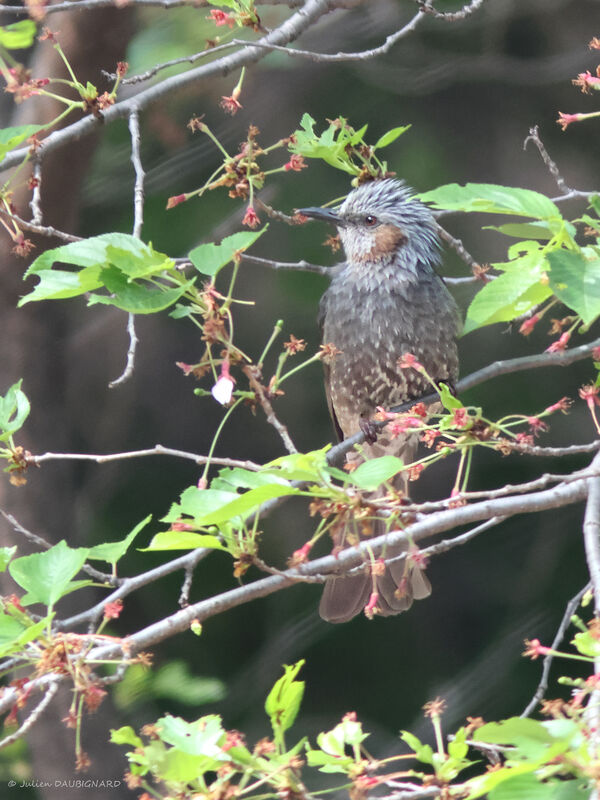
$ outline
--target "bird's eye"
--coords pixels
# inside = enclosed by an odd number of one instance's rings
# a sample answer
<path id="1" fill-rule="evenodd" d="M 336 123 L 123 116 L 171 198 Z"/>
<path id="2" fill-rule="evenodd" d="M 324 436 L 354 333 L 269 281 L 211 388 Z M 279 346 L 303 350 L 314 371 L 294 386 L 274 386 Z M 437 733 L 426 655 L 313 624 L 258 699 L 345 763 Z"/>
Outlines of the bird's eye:
<path id="1" fill-rule="evenodd" d="M 367 215 L 364 220 L 366 224 L 366 225 L 371 227 L 377 224 L 378 221 L 376 217 L 372 215 Z"/>

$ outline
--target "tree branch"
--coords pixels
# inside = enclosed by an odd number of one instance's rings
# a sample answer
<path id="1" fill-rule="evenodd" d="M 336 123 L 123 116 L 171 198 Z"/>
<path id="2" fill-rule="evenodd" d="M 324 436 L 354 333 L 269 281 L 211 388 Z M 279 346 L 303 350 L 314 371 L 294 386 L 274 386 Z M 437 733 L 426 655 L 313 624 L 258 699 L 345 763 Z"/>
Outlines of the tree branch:
<path id="1" fill-rule="evenodd" d="M 579 591 L 567 604 L 562 619 L 554 637 L 551 647 L 552 650 L 557 650 L 561 644 L 568 628 L 571 623 L 571 618 L 579 605 L 585 593 L 591 588 L 591 584 L 587 584 L 584 588 Z M 543 698 L 548 687 L 550 670 L 555 656 L 551 654 L 544 656 L 542 674 L 538 686 L 530 702 L 520 716 L 527 717 L 532 713 Z"/>
<path id="2" fill-rule="evenodd" d="M 73 140 L 90 134 L 98 130 L 97 126 L 127 117 L 135 107 L 140 111 L 163 98 L 195 82 L 219 75 L 224 77 L 233 71 L 260 61 L 266 53 L 260 49 L 259 44 L 284 45 L 295 39 L 331 10 L 332 0 L 306 0 L 304 6 L 256 43 L 246 43 L 246 47 L 241 51 L 225 56 L 207 64 L 177 75 L 171 76 L 127 99 L 121 101 L 103 111 L 101 118 L 89 115 L 63 128 L 52 133 L 43 140 L 42 147 L 44 155 Z M 10 152 L 0 164 L 0 171 L 17 165 L 27 156 L 28 148 L 23 147 Z M 180 4 L 182 0 L 167 0 L 167 3 Z"/>

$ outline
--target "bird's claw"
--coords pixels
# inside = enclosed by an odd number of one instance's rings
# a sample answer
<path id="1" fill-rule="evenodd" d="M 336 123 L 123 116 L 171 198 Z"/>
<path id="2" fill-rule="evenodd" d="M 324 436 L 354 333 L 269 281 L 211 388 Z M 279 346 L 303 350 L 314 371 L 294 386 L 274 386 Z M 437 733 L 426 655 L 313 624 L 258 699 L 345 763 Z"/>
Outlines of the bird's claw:
<path id="1" fill-rule="evenodd" d="M 367 419 L 361 419 L 359 423 L 360 429 L 364 436 L 367 443 L 371 445 L 375 443 L 377 440 L 379 432 L 379 428 L 373 420 Z"/>

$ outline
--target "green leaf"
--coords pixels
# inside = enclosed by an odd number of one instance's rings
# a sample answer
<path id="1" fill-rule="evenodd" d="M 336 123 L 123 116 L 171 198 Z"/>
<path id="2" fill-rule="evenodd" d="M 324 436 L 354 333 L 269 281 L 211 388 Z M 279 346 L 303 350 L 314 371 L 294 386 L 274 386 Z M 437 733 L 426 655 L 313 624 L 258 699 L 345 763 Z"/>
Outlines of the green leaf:
<path id="1" fill-rule="evenodd" d="M 485 325 L 513 320 L 552 295 L 552 291 L 548 285 L 542 282 L 544 262 L 537 253 L 533 255 L 527 255 L 510 263 L 511 268 L 484 286 L 475 296 L 468 309 L 463 333 L 465 334 Z"/>
<path id="2" fill-rule="evenodd" d="M 319 450 L 311 451 L 307 453 L 297 453 L 284 456 L 274 460 L 265 465 L 263 472 L 267 472 L 271 468 L 275 468 L 274 473 L 281 475 L 290 480 L 313 481 L 320 481 L 322 471 L 327 468 L 326 459 L 326 453 L 330 446 L 329 445 Z"/>
<path id="3" fill-rule="evenodd" d="M 579 653 L 592 658 L 596 658 L 600 657 L 600 642 L 592 635 L 590 631 L 580 632 L 575 635 L 572 641 Z"/>
<path id="4" fill-rule="evenodd" d="M 22 49 L 30 47 L 34 43 L 36 32 L 36 25 L 33 20 L 27 19 L 4 26 L 0 26 L 0 45 L 8 49 Z"/>
<path id="5" fill-rule="evenodd" d="M 338 759 L 346 756 L 346 747 L 352 747 L 356 753 L 357 749 L 364 740 L 368 738 L 368 734 L 363 732 L 361 723 L 354 719 L 346 717 L 334 728 L 329 731 L 318 734 L 317 739 L 317 743 L 321 750 L 330 756 L 336 756 Z"/>
<path id="6" fill-rule="evenodd" d="M 72 578 L 77 574 L 85 562 L 89 551 L 85 548 L 71 549 L 64 540 L 45 552 L 37 553 L 15 559 L 9 566 L 9 572 L 12 577 L 28 594 L 20 600 L 23 606 L 38 602 L 51 607 L 63 596 L 73 590 L 92 583 L 92 581 L 80 581 L 72 582 Z"/>
<path id="7" fill-rule="evenodd" d="M 498 226 L 485 226 L 483 230 L 494 230 L 509 236 L 521 239 L 550 240 L 554 234 L 552 230 L 547 225 L 532 223 L 510 223 Z"/>
<path id="8" fill-rule="evenodd" d="M 246 489 L 256 488 L 263 485 L 271 484 L 279 484 L 285 486 L 289 486 L 289 481 L 277 475 L 276 471 L 272 470 L 258 471 L 247 470 L 242 468 L 225 468 L 219 471 L 219 476 L 211 481 L 211 488 L 228 490 L 241 488 Z"/>
<path id="9" fill-rule="evenodd" d="M 359 467 L 347 476 L 347 481 L 365 490 L 375 490 L 383 483 L 394 477 L 404 466 L 404 462 L 398 457 L 388 455 L 377 458 L 370 459 L 357 466 Z"/>
<path id="10" fill-rule="evenodd" d="M 17 550 L 17 545 L 12 547 L 0 547 L 0 572 L 6 571 L 7 566 Z"/>
<path id="11" fill-rule="evenodd" d="M 352 175 L 357 175 L 360 168 L 352 163 L 346 148 L 358 144 L 357 136 L 362 136 L 366 130 L 366 125 L 360 131 L 352 133 L 348 131 L 344 124 L 340 127 L 337 123 L 331 122 L 326 130 L 319 137 L 314 130 L 315 120 L 308 114 L 304 114 L 301 120 L 301 128 L 294 132 L 292 142 L 288 147 L 289 151 L 309 158 L 319 158 L 334 167 Z"/>
<path id="12" fill-rule="evenodd" d="M 235 11 L 239 11 L 239 4 L 238 0 L 208 0 L 208 4 L 218 6 L 223 6 L 231 9 Z"/>
<path id="13" fill-rule="evenodd" d="M 586 325 L 590 325 L 600 314 L 600 258 L 594 248 L 586 248 L 580 252 L 561 249 L 548 254 L 548 260 L 550 264 L 550 285 L 556 296 L 564 303 L 580 315 Z"/>
<path id="14" fill-rule="evenodd" d="M 161 521 L 170 523 L 179 521 L 183 514 L 194 518 L 198 516 L 202 516 L 220 508 L 227 503 L 235 499 L 239 496 L 236 492 L 230 492 L 212 489 L 199 490 L 196 486 L 191 486 L 184 490 L 180 496 L 180 502 L 172 505 L 168 513 Z"/>
<path id="15" fill-rule="evenodd" d="M 456 183 L 445 185 L 419 195 L 420 200 L 438 209 L 518 215 L 544 220 L 562 217 L 557 206 L 545 196 L 532 190 L 498 185 L 469 183 L 462 187 Z"/>
<path id="16" fill-rule="evenodd" d="M 476 730 L 473 735 L 474 740 L 493 744 L 512 745 L 518 748 L 520 757 L 526 760 L 536 760 L 544 756 L 548 748 L 555 740 L 542 722 L 526 718 L 515 717 L 495 723 L 489 723 Z"/>
<path id="17" fill-rule="evenodd" d="M 227 759 L 218 760 L 204 756 L 197 756 L 186 753 L 177 748 L 173 748 L 168 750 L 160 760 L 158 767 L 161 779 L 167 782 L 180 783 L 186 784 L 195 781 L 207 771 L 216 772 Z"/>
<path id="18" fill-rule="evenodd" d="M 30 620 L 25 624 L 12 616 L 12 615 L 0 613 L 0 656 L 4 656 L 21 651 L 27 643 L 33 641 L 43 634 L 51 623 L 53 615 L 49 615 L 34 623 Z"/>
<path id="19" fill-rule="evenodd" d="M 374 146 L 374 150 L 387 147 L 412 126 L 406 125 L 393 128 L 382 135 Z"/>
<path id="20" fill-rule="evenodd" d="M 47 269 L 36 272 L 35 276 L 39 278 L 39 282 L 31 292 L 21 298 L 18 303 L 19 308 L 32 301 L 66 299 L 82 295 L 102 287 L 102 282 L 100 278 L 101 268 L 96 266 L 83 269 L 79 273 L 60 270 Z"/>
<path id="21" fill-rule="evenodd" d="M 119 251 L 128 250 L 132 255 L 140 252 L 139 247 L 146 248 L 150 260 L 153 259 L 150 249 L 136 238 L 127 234 L 119 233 L 107 233 L 57 247 L 46 251 L 36 258 L 25 274 L 25 278 L 42 271 L 51 269 L 53 264 L 60 263 L 83 267 L 101 267 L 110 264 L 108 248 L 112 247 Z"/>
<path id="22" fill-rule="evenodd" d="M 30 125 L 11 127 L 0 129 L 0 161 L 4 159 L 7 153 L 33 135 L 44 129 L 45 126 L 41 125 L 30 124 Z"/>
<path id="23" fill-rule="evenodd" d="M 92 294 L 88 301 L 89 305 L 100 303 L 111 305 L 133 313 L 152 313 L 162 310 L 175 302 L 192 285 L 193 281 L 171 289 L 163 287 L 149 288 L 133 281 L 134 278 L 146 278 L 173 268 L 173 261 L 165 255 L 157 252 L 149 245 L 130 235 L 116 232 L 105 234 L 76 242 L 46 251 L 39 256 L 25 273 L 25 277 L 38 276 L 39 282 L 33 290 L 19 301 L 20 306 L 32 301 L 51 299 L 63 299 L 93 292 L 104 286 L 113 296 Z M 78 271 L 52 269 L 57 262 L 82 268 Z"/>
<path id="24" fill-rule="evenodd" d="M 30 405 L 27 397 L 21 389 L 22 379 L 10 387 L 4 397 L 0 396 L 0 441 L 5 441 L 21 428 L 30 412 Z"/>
<path id="25" fill-rule="evenodd" d="M 118 729 L 110 729 L 110 741 L 115 744 L 125 745 L 129 745 L 135 748 L 139 747 L 139 748 L 143 747 L 143 741 L 135 732 L 131 726 L 124 726 Z"/>
<path id="26" fill-rule="evenodd" d="M 101 543 L 89 548 L 88 554 L 88 558 L 92 560 L 100 560 L 114 565 L 125 553 L 137 535 L 152 519 L 152 515 L 148 515 L 146 518 L 136 525 L 128 535 L 121 541 Z"/>
<path id="27" fill-rule="evenodd" d="M 495 787 L 489 794 L 490 800 L 551 800 L 554 790 L 554 783 L 542 783 L 531 773 L 527 773 L 510 777 Z"/>
<path id="28" fill-rule="evenodd" d="M 445 383 L 441 383 L 439 386 L 439 393 L 441 401 L 445 409 L 449 411 L 453 411 L 464 407 L 463 403 L 456 397 Z"/>
<path id="29" fill-rule="evenodd" d="M 194 279 L 172 289 L 160 288 L 152 288 L 129 279 L 114 265 L 101 270 L 100 276 L 102 283 L 110 295 L 92 294 L 88 300 L 88 305 L 102 304 L 113 306 L 130 313 L 139 314 L 149 314 L 161 311 L 174 304 L 193 284 Z"/>
<path id="30" fill-rule="evenodd" d="M 156 723 L 158 734 L 163 741 L 190 755 L 201 755 L 219 761 L 229 760 L 226 754 L 222 749 L 220 745 L 225 738 L 225 731 L 222 725 L 221 718 L 217 715 L 208 715 L 190 723 L 180 718 L 168 714 Z"/>
<path id="31" fill-rule="evenodd" d="M 422 743 L 419 738 L 407 731 L 401 731 L 400 737 L 411 749 L 414 753 L 416 758 L 423 763 L 429 764 L 433 764 L 433 750 L 430 745 Z"/>
<path id="32" fill-rule="evenodd" d="M 282 734 L 293 725 L 299 710 L 303 695 L 305 686 L 304 682 L 294 680 L 306 661 L 302 659 L 293 665 L 284 665 L 284 675 L 275 683 L 268 696 L 265 703 L 265 710 L 270 719 L 276 739 L 281 739 Z"/>
<path id="33" fill-rule="evenodd" d="M 307 755 L 307 762 L 309 766 L 318 768 L 321 772 L 330 774 L 341 773 L 346 774 L 355 763 L 353 758 L 349 756 L 330 755 L 322 750 L 308 750 Z"/>
<path id="34" fill-rule="evenodd" d="M 202 244 L 195 248 L 188 254 L 193 265 L 204 275 L 215 276 L 219 270 L 231 261 L 236 253 L 244 252 L 267 230 L 268 224 L 258 231 L 244 231 L 233 234 L 227 237 L 219 244 L 210 243 Z"/>
<path id="35" fill-rule="evenodd" d="M 454 736 L 448 743 L 448 754 L 451 759 L 464 760 L 468 753 L 468 746 L 466 743 L 466 732 L 464 727 L 461 727 Z"/>
<path id="36" fill-rule="evenodd" d="M 209 513 L 195 517 L 194 521 L 198 526 L 218 525 L 238 517 L 246 516 L 252 512 L 257 511 L 264 502 L 278 497 L 296 495 L 300 494 L 300 490 L 290 485 L 281 485 L 276 482 L 247 491 L 243 495 L 238 495 L 236 499 Z"/>
<path id="37" fill-rule="evenodd" d="M 151 684 L 151 690 L 154 695 L 175 700 L 184 704 L 197 706 L 203 704 L 220 701 L 226 696 L 226 688 L 222 681 L 215 678 L 200 677 L 192 675 L 188 670 L 188 664 L 183 661 L 171 661 L 160 668 L 154 677 Z"/>
<path id="38" fill-rule="evenodd" d="M 147 548 L 140 548 L 140 552 L 186 549 L 207 548 L 227 551 L 227 549 L 218 537 L 208 534 L 200 534 L 189 531 L 169 531 L 161 532 L 155 535 Z"/>
<path id="39" fill-rule="evenodd" d="M 162 521 L 169 522 L 177 522 L 183 514 L 192 517 L 194 524 L 199 527 L 221 524 L 237 517 L 245 516 L 251 512 L 257 510 L 265 501 L 282 496 L 299 494 L 300 490 L 293 487 L 288 483 L 272 482 L 266 485 L 260 486 L 242 494 L 212 489 L 201 490 L 196 487 L 189 487 L 182 493 L 179 504 L 174 504 Z"/>

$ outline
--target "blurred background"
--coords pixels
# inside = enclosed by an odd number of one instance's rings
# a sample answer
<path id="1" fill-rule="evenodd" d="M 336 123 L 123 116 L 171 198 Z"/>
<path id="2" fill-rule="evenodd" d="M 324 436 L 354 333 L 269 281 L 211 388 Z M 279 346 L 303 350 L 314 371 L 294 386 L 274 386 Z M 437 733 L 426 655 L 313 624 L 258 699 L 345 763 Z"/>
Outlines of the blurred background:
<path id="1" fill-rule="evenodd" d="M 356 128 L 369 122 L 368 142 L 397 125 L 413 126 L 384 153 L 390 168 L 421 192 L 449 182 L 486 182 L 531 188 L 555 196 L 559 191 L 533 146 L 522 146 L 533 124 L 570 187 L 589 190 L 596 184 L 598 136 L 594 122 L 558 128 L 558 112 L 595 111 L 597 103 L 570 84 L 579 71 L 595 71 L 598 59 L 587 43 L 600 29 L 598 0 L 488 0 L 476 14 L 454 24 L 431 18 L 382 57 L 364 62 L 322 64 L 274 53 L 247 71 L 239 114 L 230 118 L 219 107 L 220 96 L 231 94 L 238 75 L 187 87 L 142 114 L 142 159 L 146 174 L 144 239 L 174 258 L 240 229 L 245 205 L 218 191 L 165 211 L 167 197 L 198 188 L 219 164 L 219 155 L 208 139 L 185 128 L 192 114 L 201 115 L 228 150 L 235 152 L 251 123 L 260 129 L 259 143 L 268 145 L 296 130 L 305 111 L 323 128 L 327 120 L 343 115 Z M 192 719 L 206 712 L 222 713 L 226 725 L 246 732 L 249 743 L 269 733 L 262 702 L 284 664 L 305 658 L 306 695 L 296 734 L 312 737 L 353 709 L 370 732 L 369 751 L 380 756 L 396 745 L 399 728 L 429 736 L 421 706 L 440 694 L 449 702 L 444 724 L 449 730 L 469 715 L 492 719 L 520 713 L 535 690 L 541 667 L 521 658 L 524 637 L 550 642 L 567 602 L 587 581 L 580 533 L 583 507 L 511 519 L 468 545 L 433 560 L 428 570 L 434 594 L 400 617 L 330 626 L 317 617 L 319 588 L 302 584 L 209 620 L 200 638 L 186 633 L 154 648 L 156 670 L 180 660 L 179 675 L 155 684 L 138 670 L 116 691 L 112 710 L 85 725 L 86 748 L 92 757 L 108 727 L 149 723 L 166 710 Z M 0 393 L 21 376 L 33 406 L 22 443 L 34 452 L 116 452 L 161 444 L 205 454 L 224 411 L 210 398 L 199 398 L 175 362 L 196 363 L 203 349 L 193 326 L 164 315 L 138 319 L 139 346 L 135 374 L 128 384 L 109 390 L 107 384 L 122 372 L 128 343 L 124 315 L 100 306 L 87 310 L 83 301 L 32 304 L 16 312 L 24 264 L 11 258 L 3 243 Z M 155 516 L 144 537 L 163 529 L 158 521 L 184 488 L 198 481 L 198 470 L 188 462 L 156 458 L 101 465 L 53 462 L 29 475 L 27 487 L 0 487 L 0 504 L 25 526 L 55 542 L 64 537 L 73 547 L 121 538 L 150 512 Z M 131 230 L 133 174 L 126 120 L 60 155 L 49 165 L 43 195 L 47 222 L 82 236 Z M 202 8 L 101 10 L 87 22 L 52 17 L 50 25 L 81 46 L 81 71 L 113 70 L 117 59 L 127 58 L 132 75 L 171 58 L 197 52 L 216 31 Z M 284 319 L 283 343 L 292 334 L 307 341 L 307 354 L 318 349 L 317 307 L 327 279 L 310 273 L 283 273 L 244 263 L 237 284 L 237 298 L 255 300 L 256 308 L 240 307 L 236 317 L 236 341 L 257 357 L 278 318 Z M 376 46 L 410 19 L 417 7 L 409 0 L 372 0 L 327 16 L 296 45 L 319 52 L 356 51 Z M 493 418 L 509 412 L 535 413 L 595 377 L 589 361 L 565 370 L 539 370 L 492 381 L 465 396 Z M 288 382 L 276 408 L 300 450 L 312 450 L 333 440 L 318 364 Z M 267 185 L 263 200 L 287 214 L 297 207 L 324 203 L 349 191 L 348 176 L 313 160 L 306 171 L 278 176 Z M 500 359 L 542 351 L 550 342 L 545 325 L 525 339 L 506 325 L 494 325 L 461 340 L 461 375 Z M 280 260 L 334 264 L 337 256 L 322 244 L 329 231 L 317 224 L 294 228 L 273 220 L 252 254 Z M 242 409 L 231 418 L 219 441 L 216 454 L 264 462 L 282 454 L 280 440 L 261 414 Z M 585 457 L 557 463 L 490 453 L 476 455 L 470 489 L 484 489 L 586 465 Z M 301 502 L 286 504 L 264 522 L 261 556 L 277 567 L 312 534 L 313 524 Z M 176 610 L 180 575 L 128 597 L 114 633 L 134 631 Z M 72 732 L 54 725 L 31 737 L 31 759 L 18 747 L 3 763 L 6 776 L 49 769 L 53 747 L 63 753 L 61 766 L 70 771 Z M 481 227 L 494 222 L 491 217 L 454 215 L 443 222 L 481 264 L 504 260 L 510 240 Z M 198 568 L 190 598 L 192 602 L 235 586 L 230 557 L 216 552 Z M 584 403 L 578 402 L 568 417 L 555 418 L 542 444 L 582 443 L 595 437 Z M 419 497 L 448 493 L 456 466 L 450 459 L 418 481 Z M 132 552 L 121 564 L 121 574 L 135 574 L 163 561 L 162 556 Z M 116 746 L 94 759 L 104 777 L 121 776 Z M 275 4 L 261 7 L 263 24 L 273 28 L 288 12 Z M 453 252 L 445 252 L 444 275 L 469 274 Z M 89 606 L 90 595 L 64 599 L 63 613 Z M 2 97 L 3 124 L 17 124 L 9 97 Z M 560 206 L 572 219 L 585 209 L 581 202 Z M 7 522 L 0 519 L 2 537 L 19 542 Z M 473 288 L 455 294 L 464 312 Z M 440 11 L 456 9 L 459 3 L 439 2 Z M 35 66 L 43 55 L 28 56 Z"/>

